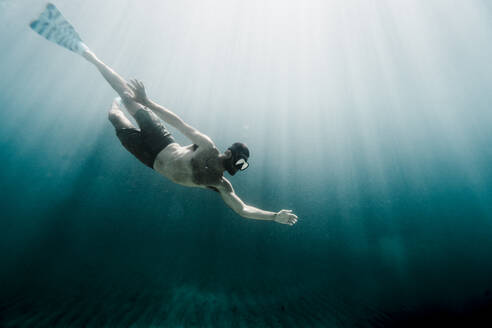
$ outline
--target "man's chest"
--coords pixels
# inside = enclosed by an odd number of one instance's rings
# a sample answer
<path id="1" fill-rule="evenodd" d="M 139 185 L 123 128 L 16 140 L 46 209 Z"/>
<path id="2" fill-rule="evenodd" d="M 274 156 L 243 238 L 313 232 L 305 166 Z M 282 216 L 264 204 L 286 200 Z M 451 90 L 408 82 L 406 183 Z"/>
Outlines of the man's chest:
<path id="1" fill-rule="evenodd" d="M 192 174 L 193 183 L 200 185 L 209 186 L 213 186 L 218 184 L 222 177 L 223 170 L 220 164 L 218 153 L 213 152 L 207 153 L 197 153 L 190 161 Z"/>

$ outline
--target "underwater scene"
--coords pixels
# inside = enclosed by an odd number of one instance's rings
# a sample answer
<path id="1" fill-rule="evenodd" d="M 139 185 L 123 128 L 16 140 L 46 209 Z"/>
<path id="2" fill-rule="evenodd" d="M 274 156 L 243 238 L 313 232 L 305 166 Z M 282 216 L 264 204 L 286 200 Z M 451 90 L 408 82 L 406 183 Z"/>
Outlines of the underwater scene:
<path id="1" fill-rule="evenodd" d="M 484 0 L 329 0 L 203 0 L 78 1 L 0 0 L 0 327 L 492 327 L 492 45 L 492 2 Z"/>

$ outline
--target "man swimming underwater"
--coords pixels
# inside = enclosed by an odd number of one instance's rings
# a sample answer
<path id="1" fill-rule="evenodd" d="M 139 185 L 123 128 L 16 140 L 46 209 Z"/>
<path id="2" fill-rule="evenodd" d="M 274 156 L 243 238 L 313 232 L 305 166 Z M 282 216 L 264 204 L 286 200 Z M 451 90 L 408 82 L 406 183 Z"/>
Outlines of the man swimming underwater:
<path id="1" fill-rule="evenodd" d="M 143 163 L 177 184 L 192 187 L 208 188 L 218 192 L 226 204 L 242 217 L 260 220 L 271 220 L 279 223 L 291 225 L 296 224 L 298 217 L 290 210 L 281 210 L 277 213 L 259 209 L 244 203 L 235 193 L 231 183 L 223 176 L 224 170 L 233 175 L 239 171 L 243 171 L 248 167 L 249 149 L 245 144 L 236 142 L 221 154 L 210 138 L 186 123 L 174 113 L 149 99 L 142 82 L 135 80 L 128 83 L 112 69 L 100 60 L 83 42 L 73 27 L 62 15 L 54 5 L 49 4 L 37 20 L 31 22 L 30 27 L 45 38 L 81 55 L 98 69 L 109 84 L 119 95 L 128 113 L 134 117 L 139 128 L 135 127 L 121 110 L 119 99 L 115 99 L 109 112 L 108 118 L 115 128 L 117 137 L 125 148 Z M 187 137 L 194 144 L 187 146 L 178 145 L 159 119 L 175 128 Z"/>

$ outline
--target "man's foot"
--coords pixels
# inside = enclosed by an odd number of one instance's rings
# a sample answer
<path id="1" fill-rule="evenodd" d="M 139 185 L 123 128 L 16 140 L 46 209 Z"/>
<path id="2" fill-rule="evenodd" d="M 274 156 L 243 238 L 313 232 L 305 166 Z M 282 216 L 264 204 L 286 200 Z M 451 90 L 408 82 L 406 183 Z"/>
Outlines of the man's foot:
<path id="1" fill-rule="evenodd" d="M 37 19 L 32 21 L 29 25 L 34 31 L 48 40 L 78 54 L 83 55 L 89 49 L 82 40 L 76 30 L 70 23 L 53 4 L 48 3 L 44 11 L 39 15 Z"/>

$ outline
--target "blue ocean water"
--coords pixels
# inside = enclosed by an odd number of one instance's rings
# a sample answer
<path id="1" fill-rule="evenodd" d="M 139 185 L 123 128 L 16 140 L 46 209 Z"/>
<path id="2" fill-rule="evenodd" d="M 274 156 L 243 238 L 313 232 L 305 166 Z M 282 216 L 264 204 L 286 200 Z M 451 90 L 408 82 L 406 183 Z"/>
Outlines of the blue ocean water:
<path id="1" fill-rule="evenodd" d="M 150 96 L 211 137 L 222 151 L 234 141 L 246 142 L 251 150 L 250 169 L 230 178 L 238 195 L 247 203 L 268 210 L 292 209 L 300 218 L 295 226 L 243 219 L 230 210 L 216 193 L 177 186 L 138 162 L 120 144 L 106 115 L 115 94 L 96 69 L 80 57 L 39 37 L 27 25 L 45 7 L 45 1 L 0 1 L 0 183 L 0 326 L 20 326 L 307 327 L 386 326 L 404 322 L 467 322 L 491 309 L 492 194 L 491 69 L 492 6 L 484 1 L 274 1 L 84 1 L 59 1 L 55 3 L 95 53 L 124 77 L 144 80 Z M 185 145 L 188 141 L 171 128 L 177 140 Z"/>

